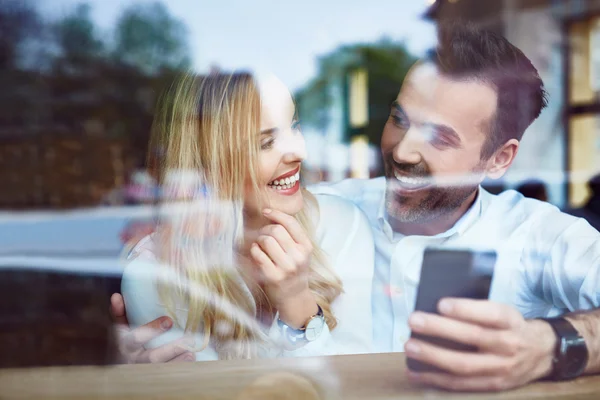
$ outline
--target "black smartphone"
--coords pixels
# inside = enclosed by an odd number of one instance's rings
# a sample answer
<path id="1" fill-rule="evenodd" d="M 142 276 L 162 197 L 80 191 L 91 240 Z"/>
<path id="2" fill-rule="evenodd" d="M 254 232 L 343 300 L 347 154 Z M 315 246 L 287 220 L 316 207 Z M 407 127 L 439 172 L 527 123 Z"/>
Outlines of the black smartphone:
<path id="1" fill-rule="evenodd" d="M 440 300 L 446 297 L 478 299 L 488 299 L 497 257 L 495 251 L 446 250 L 427 248 L 424 253 L 415 309 L 422 312 L 438 314 L 437 307 Z M 462 344 L 447 340 L 418 334 L 413 332 L 411 337 L 434 344 L 438 346 L 463 351 L 475 351 L 476 349 Z M 417 372 L 442 372 L 437 368 L 413 359 L 407 358 L 407 365 L 410 370 Z"/>

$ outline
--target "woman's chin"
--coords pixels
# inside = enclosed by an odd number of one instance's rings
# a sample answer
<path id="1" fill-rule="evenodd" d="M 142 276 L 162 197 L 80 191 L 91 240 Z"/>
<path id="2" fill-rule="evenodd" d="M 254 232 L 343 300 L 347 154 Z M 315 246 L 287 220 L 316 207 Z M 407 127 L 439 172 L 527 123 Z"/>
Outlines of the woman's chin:
<path id="1" fill-rule="evenodd" d="M 280 196 L 276 196 L 279 198 L 273 198 L 273 196 L 270 196 L 269 203 L 273 209 L 275 209 L 289 215 L 295 215 L 299 213 L 303 209 L 304 205 L 303 197 L 301 191 L 299 191 L 292 196 L 288 196 L 285 198 L 280 198 Z"/>

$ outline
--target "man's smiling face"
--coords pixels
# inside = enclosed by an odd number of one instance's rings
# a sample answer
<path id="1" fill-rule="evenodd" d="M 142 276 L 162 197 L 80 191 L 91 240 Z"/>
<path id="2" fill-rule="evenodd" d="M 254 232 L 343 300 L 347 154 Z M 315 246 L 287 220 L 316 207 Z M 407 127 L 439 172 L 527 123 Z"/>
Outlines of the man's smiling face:
<path id="1" fill-rule="evenodd" d="M 442 217 L 458 209 L 473 196 L 486 173 L 486 162 L 481 157 L 483 147 L 490 132 L 490 127 L 496 113 L 498 96 L 494 89 L 481 81 L 471 80 L 454 80 L 439 73 L 432 63 L 419 63 L 410 71 L 396 100 L 391 107 L 390 116 L 384 128 L 381 145 L 387 181 L 386 200 L 388 215 L 399 222 L 422 223 Z"/>

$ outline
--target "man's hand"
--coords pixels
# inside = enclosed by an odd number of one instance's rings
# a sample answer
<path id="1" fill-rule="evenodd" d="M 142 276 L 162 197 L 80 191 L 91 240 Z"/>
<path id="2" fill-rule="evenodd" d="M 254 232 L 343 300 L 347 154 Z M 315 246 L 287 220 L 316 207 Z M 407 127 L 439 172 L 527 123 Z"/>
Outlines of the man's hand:
<path id="1" fill-rule="evenodd" d="M 183 338 L 171 343 L 152 349 L 145 349 L 143 345 L 172 328 L 172 319 L 165 316 L 157 319 L 143 326 L 132 330 L 129 326 L 126 315 L 124 302 L 121 294 L 113 294 L 111 298 L 111 304 L 110 311 L 117 330 L 118 344 L 119 353 L 121 362 L 131 364 L 140 363 L 190 362 L 195 360 L 195 355 L 186 349 L 195 344 L 190 338 Z"/>
<path id="2" fill-rule="evenodd" d="M 435 337 L 447 339 L 475 347 L 479 350 L 474 353 L 463 352 L 446 349 L 412 338 L 404 345 L 407 357 L 422 361 L 448 372 L 446 373 L 417 373 L 409 371 L 409 378 L 415 382 L 431 385 L 449 390 L 464 391 L 494 391 L 505 390 L 521 386 L 549 375 L 551 371 L 556 342 L 555 334 L 549 324 L 538 320 L 525 320 L 517 310 L 509 306 L 480 300 L 454 299 L 443 299 L 438 306 L 440 315 L 415 312 L 410 316 L 409 325 L 414 332 Z"/>

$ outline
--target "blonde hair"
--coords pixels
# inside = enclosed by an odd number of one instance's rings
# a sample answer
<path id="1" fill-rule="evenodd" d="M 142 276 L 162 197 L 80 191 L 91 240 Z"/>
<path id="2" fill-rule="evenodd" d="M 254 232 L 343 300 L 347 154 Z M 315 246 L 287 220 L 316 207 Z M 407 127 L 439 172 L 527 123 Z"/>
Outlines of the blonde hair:
<path id="1" fill-rule="evenodd" d="M 167 173 L 188 171 L 193 178 L 181 179 L 174 184 L 183 203 L 172 203 L 180 206 L 169 223 L 157 232 L 159 258 L 178 272 L 174 284 L 159 284 L 159 294 L 174 319 L 178 301 L 184 303 L 188 310 L 185 330 L 189 332 L 202 332 L 205 339 L 202 349 L 207 346 L 211 340 L 221 359 L 248 358 L 256 356 L 258 347 L 269 342 L 256 323 L 256 308 L 260 303 L 272 308 L 265 294 L 256 295 L 254 304 L 249 303 L 242 272 L 235 268 L 235 249 L 243 243 L 243 208 L 248 180 L 258 198 L 260 192 L 258 162 L 260 147 L 259 139 L 261 102 L 256 83 L 251 75 L 242 73 L 219 74 L 200 77 L 189 74 L 181 78 L 162 99 L 151 140 L 149 166 L 164 184 Z M 309 215 L 318 215 L 317 201 L 303 188 L 306 206 L 295 217 L 308 233 L 313 243 L 313 252 L 309 275 L 309 287 L 323 311 L 326 322 L 332 331 L 337 324 L 330 305 L 342 292 L 341 281 L 327 264 L 323 253 L 314 240 L 315 231 Z M 210 216 L 217 215 L 222 228 L 217 239 L 211 229 Z M 208 188 L 199 201 L 193 201 L 201 183 Z"/>

